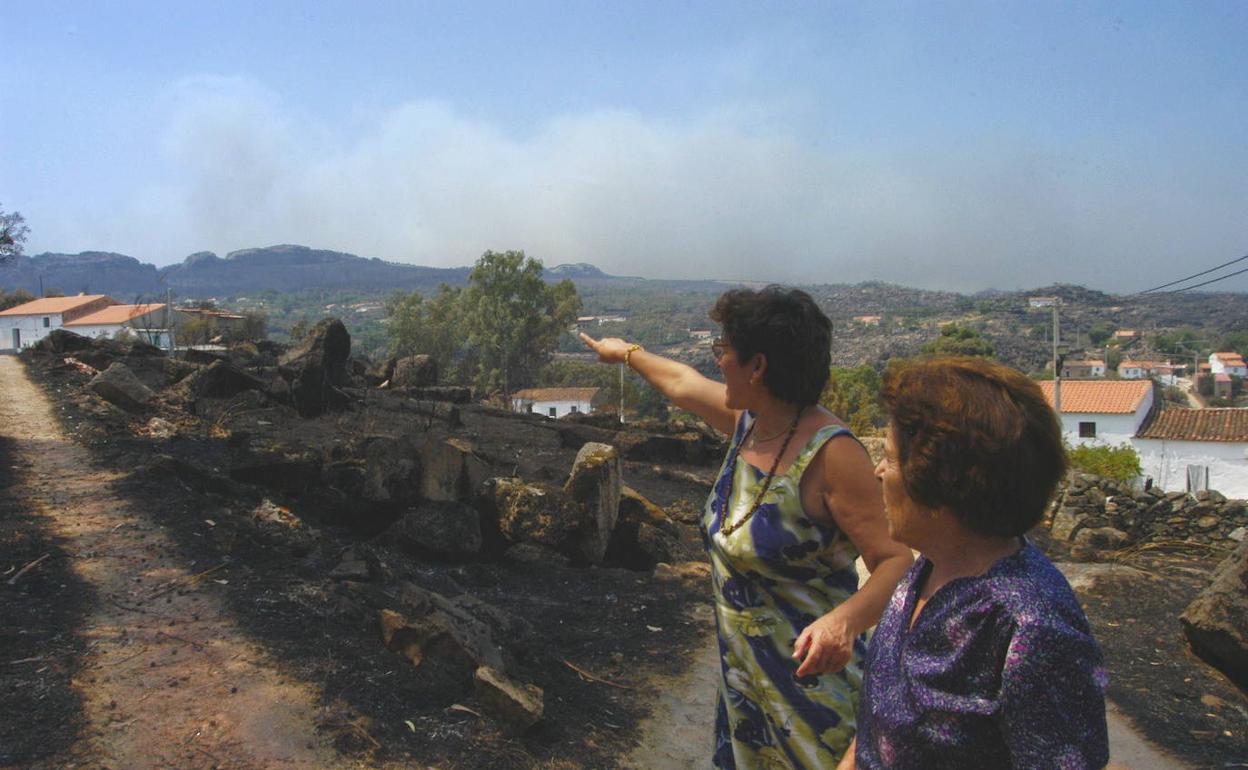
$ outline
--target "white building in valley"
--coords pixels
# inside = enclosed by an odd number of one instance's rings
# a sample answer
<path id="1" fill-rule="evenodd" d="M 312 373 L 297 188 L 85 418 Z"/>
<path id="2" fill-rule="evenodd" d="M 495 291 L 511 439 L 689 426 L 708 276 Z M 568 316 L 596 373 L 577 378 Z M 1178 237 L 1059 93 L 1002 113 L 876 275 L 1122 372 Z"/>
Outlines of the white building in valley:
<path id="1" fill-rule="evenodd" d="M 1212 489 L 1232 498 L 1248 498 L 1248 408 L 1189 409 L 1185 408 L 1166 408 L 1152 414 L 1131 442 L 1140 455 L 1143 474 L 1166 491 L 1194 491 L 1204 488 Z"/>
<path id="2" fill-rule="evenodd" d="M 38 299 L 0 311 L 0 352 L 15 353 L 36 344 L 54 330 L 101 310 L 120 303 L 106 295 L 79 295 L 71 297 L 52 297 Z"/>
<path id="3" fill-rule="evenodd" d="M 1071 445 L 1094 443 L 1116 445 L 1130 442 L 1148 416 L 1154 401 L 1152 380 L 1120 381 L 1080 380 L 1061 382 L 1061 419 L 1063 435 Z M 1038 383 L 1051 406 L 1054 402 L 1054 381 L 1045 381 Z"/>
<path id="4" fill-rule="evenodd" d="M 172 347 L 171 329 L 173 325 L 172 311 L 167 310 L 165 303 L 132 305 L 116 304 L 64 323 L 64 329 L 89 338 L 115 338 L 126 335 L 131 335 L 144 342 L 166 349 Z"/>
<path id="5" fill-rule="evenodd" d="M 600 405 L 604 392 L 601 388 L 585 387 L 565 387 L 563 388 L 532 388 L 518 391 L 512 395 L 512 408 L 514 412 L 539 414 L 552 418 L 558 418 L 577 413 L 590 414 Z"/>

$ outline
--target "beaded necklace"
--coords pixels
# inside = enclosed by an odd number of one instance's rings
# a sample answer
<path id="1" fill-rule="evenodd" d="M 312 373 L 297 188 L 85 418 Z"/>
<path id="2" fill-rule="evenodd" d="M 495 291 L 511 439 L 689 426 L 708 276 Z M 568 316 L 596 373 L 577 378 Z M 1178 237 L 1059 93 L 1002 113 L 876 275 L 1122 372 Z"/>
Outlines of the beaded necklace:
<path id="1" fill-rule="evenodd" d="M 729 536 L 751 519 L 758 509 L 773 480 L 779 464 L 797 428 L 801 416 L 805 410 L 805 407 L 799 409 L 776 456 L 760 490 L 755 496 L 748 512 L 736 522 L 727 522 L 728 504 L 729 495 L 724 497 L 720 506 L 720 531 L 725 537 Z M 729 479 L 734 478 L 740 448 L 750 437 L 757 422 L 751 422 L 751 425 L 739 443 L 734 445 L 728 467 Z"/>

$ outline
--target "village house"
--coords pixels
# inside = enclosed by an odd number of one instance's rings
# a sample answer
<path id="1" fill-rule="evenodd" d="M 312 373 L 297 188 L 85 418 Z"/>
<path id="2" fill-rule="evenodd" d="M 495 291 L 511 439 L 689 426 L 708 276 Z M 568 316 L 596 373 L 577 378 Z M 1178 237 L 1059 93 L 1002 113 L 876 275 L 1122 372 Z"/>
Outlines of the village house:
<path id="1" fill-rule="evenodd" d="M 173 326 L 172 314 L 166 311 L 166 304 L 160 303 L 134 305 L 116 304 L 64 323 L 64 328 L 82 336 L 92 338 L 114 338 L 129 334 L 149 344 L 168 349 L 173 343 L 170 331 Z"/>
<path id="2" fill-rule="evenodd" d="M 1224 374 L 1242 377 L 1248 376 L 1248 367 L 1240 354 L 1232 352 L 1214 352 L 1209 357 L 1210 370 L 1215 374 Z"/>
<path id="3" fill-rule="evenodd" d="M 1103 378 L 1106 372 L 1106 366 L 1104 360 L 1092 359 L 1086 360 L 1072 360 L 1064 361 L 1062 365 L 1062 378 L 1067 379 L 1080 379 Z"/>
<path id="4" fill-rule="evenodd" d="M 1141 337 L 1139 330 L 1129 329 L 1118 329 L 1113 334 L 1113 339 L 1120 340 L 1131 340 Z"/>
<path id="5" fill-rule="evenodd" d="M 1124 379 L 1143 379 L 1151 376 L 1155 362 L 1138 360 L 1122 360 L 1117 369 L 1118 375 Z"/>
<path id="6" fill-rule="evenodd" d="M 698 340 L 708 340 L 712 338 L 713 334 L 713 330 L 702 329 L 694 330 L 692 329 L 687 331 L 691 338 Z"/>
<path id="7" fill-rule="evenodd" d="M 866 326 L 879 326 L 883 316 L 877 315 L 860 315 L 858 316 L 854 316 L 852 320 L 857 323 Z"/>
<path id="8" fill-rule="evenodd" d="M 559 418 L 572 414 L 590 414 L 602 404 L 605 392 L 602 388 L 586 387 L 564 387 L 562 388 L 535 388 L 520 390 L 512 395 L 512 408 L 514 412 L 539 414 L 552 418 Z"/>
<path id="9" fill-rule="evenodd" d="M 1119 381 L 1077 380 L 1061 383 L 1061 419 L 1063 435 L 1071 445 L 1094 443 L 1115 445 L 1130 442 L 1148 415 L 1154 401 L 1152 381 Z M 1054 381 L 1045 381 L 1038 383 L 1051 406 L 1054 402 Z"/>
<path id="10" fill-rule="evenodd" d="M 1165 491 L 1197 491 L 1211 488 L 1231 498 L 1248 498 L 1248 408 L 1191 409 L 1174 407 L 1156 411 L 1139 430 L 1132 442 L 1140 456 L 1143 474 Z"/>
<path id="11" fill-rule="evenodd" d="M 78 295 L 70 297 L 51 297 L 38 299 L 0 311 L 0 352 L 15 353 L 36 344 L 52 331 L 81 318 L 119 303 L 107 295 Z"/>
<path id="12" fill-rule="evenodd" d="M 1051 307 L 1057 304 L 1057 297 L 1036 296 L 1029 297 L 1028 302 L 1030 308 L 1034 309 Z"/>
<path id="13" fill-rule="evenodd" d="M 1233 397 L 1233 383 L 1230 375 L 1225 373 L 1212 374 L 1213 380 L 1213 388 L 1212 395 L 1217 398 L 1222 398 L 1229 399 Z"/>

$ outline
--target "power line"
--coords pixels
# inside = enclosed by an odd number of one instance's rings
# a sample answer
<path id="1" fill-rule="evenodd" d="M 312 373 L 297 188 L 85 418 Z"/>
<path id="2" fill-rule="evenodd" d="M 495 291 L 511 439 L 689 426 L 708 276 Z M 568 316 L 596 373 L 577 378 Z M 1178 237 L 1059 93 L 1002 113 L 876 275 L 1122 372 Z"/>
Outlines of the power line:
<path id="1" fill-rule="evenodd" d="M 1175 285 L 1207 274 L 1231 265 L 1248 259 L 1248 254 L 1228 262 L 1183 278 L 1145 290 L 1136 293 L 1138 294 L 1145 294 Z M 1240 273 L 1233 273 L 1225 277 L 1230 277 Z M 1187 289 L 1180 289 L 1174 291 L 1181 291 Z M 1185 287 L 1188 289 L 1196 287 Z"/>
<path id="2" fill-rule="evenodd" d="M 1248 273 L 1248 268 L 1247 268 L 1194 285 L 1173 290 L 1166 293 L 1177 293 L 1197 288 L 1233 277 L 1244 273 Z"/>

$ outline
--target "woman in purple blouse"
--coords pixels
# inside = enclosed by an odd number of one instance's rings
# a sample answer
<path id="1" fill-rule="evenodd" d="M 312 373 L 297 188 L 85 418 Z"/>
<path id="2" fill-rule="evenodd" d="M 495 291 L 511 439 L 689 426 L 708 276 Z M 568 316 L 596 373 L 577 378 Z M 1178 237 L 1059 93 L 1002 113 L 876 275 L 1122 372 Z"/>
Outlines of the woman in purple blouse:
<path id="1" fill-rule="evenodd" d="M 1039 521 L 1065 466 L 1059 422 L 1036 384 L 1016 370 L 982 359 L 957 358 L 924 360 L 891 373 L 881 396 L 891 416 L 884 458 L 877 467 L 892 537 L 922 553 L 897 588 L 870 642 L 859 706 L 856 745 L 839 765 L 840 770 L 887 768 L 1102 768 L 1108 760 L 1102 656 L 1068 582 L 1023 534 Z"/>

